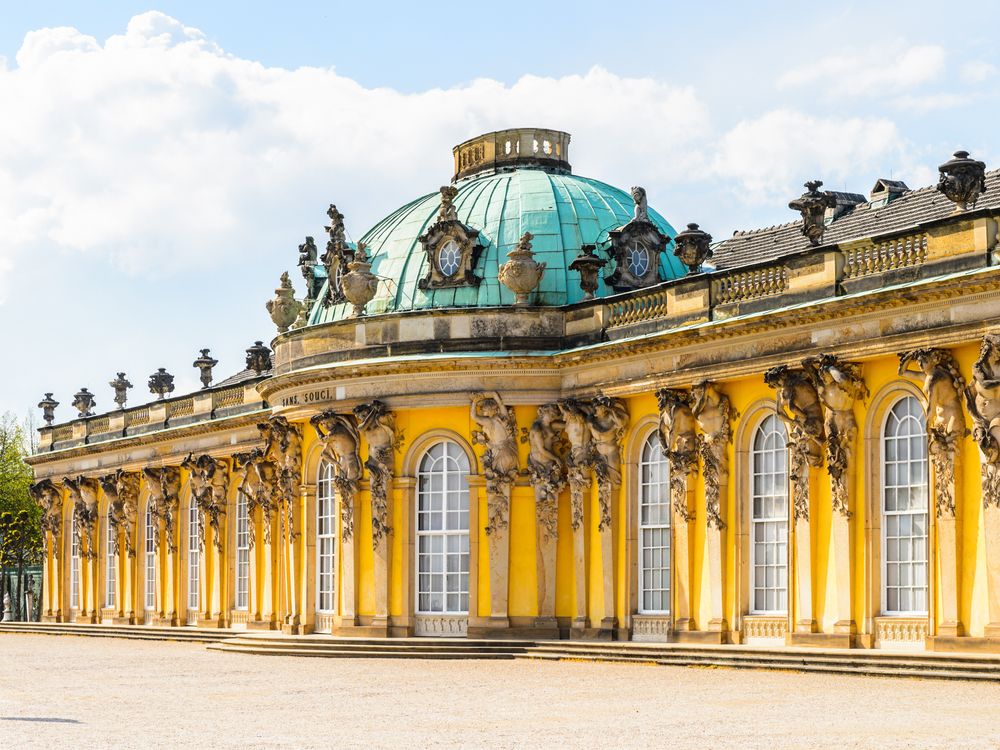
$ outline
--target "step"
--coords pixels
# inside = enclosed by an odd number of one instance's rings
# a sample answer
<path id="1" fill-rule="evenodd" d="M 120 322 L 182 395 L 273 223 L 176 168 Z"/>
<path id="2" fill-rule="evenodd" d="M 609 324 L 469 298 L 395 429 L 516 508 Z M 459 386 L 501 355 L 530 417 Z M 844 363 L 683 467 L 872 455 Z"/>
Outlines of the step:
<path id="1" fill-rule="evenodd" d="M 478 660 L 515 659 L 515 655 L 510 653 L 458 652 L 451 651 L 419 652 L 384 651 L 358 651 L 333 647 L 326 649 L 307 652 L 297 648 L 268 648 L 262 649 L 251 646 L 220 644 L 209 644 L 209 650 L 258 655 L 268 655 L 310 657 L 382 659 L 407 659 Z"/>

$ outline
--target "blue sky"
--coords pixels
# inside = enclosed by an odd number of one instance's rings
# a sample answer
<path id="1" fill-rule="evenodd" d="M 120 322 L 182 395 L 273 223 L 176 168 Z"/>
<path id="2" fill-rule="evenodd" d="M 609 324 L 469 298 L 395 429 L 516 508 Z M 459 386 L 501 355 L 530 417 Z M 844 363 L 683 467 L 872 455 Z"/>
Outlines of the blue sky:
<path id="1" fill-rule="evenodd" d="M 69 419 L 72 394 L 84 384 L 97 394 L 100 411 L 112 405 L 108 381 L 122 369 L 136 385 L 131 402 L 146 401 L 145 377 L 161 365 L 177 375 L 179 391 L 197 386 L 192 362 L 201 346 L 213 348 L 221 376 L 241 368 L 244 347 L 274 332 L 263 306 L 283 270 L 294 270 L 297 245 L 305 234 L 321 236 L 325 205 L 336 201 L 354 238 L 395 207 L 448 181 L 451 146 L 478 132 L 534 123 L 573 132 L 571 155 L 575 171 L 622 186 L 645 185 L 652 204 L 676 226 L 695 220 L 716 236 L 793 219 L 786 205 L 807 178 L 822 178 L 830 188 L 867 192 L 879 175 L 906 179 L 913 187 L 933 183 L 937 165 L 962 146 L 993 167 L 1000 165 L 995 123 L 1000 112 L 1000 62 L 995 43 L 1000 7 L 992 3 L 842 3 L 821 7 L 787 3 L 347 3 L 18 3 L 0 2 L 0 319 L 10 357 L 0 387 L 0 409 L 25 414 L 48 389 L 62 402 L 59 419 Z"/>

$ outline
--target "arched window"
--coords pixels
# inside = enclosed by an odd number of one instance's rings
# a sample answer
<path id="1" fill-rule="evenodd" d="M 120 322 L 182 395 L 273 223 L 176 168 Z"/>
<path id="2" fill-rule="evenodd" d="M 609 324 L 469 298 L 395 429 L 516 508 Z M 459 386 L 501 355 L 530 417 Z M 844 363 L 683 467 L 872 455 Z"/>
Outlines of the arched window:
<path id="1" fill-rule="evenodd" d="M 639 467 L 638 530 L 638 610 L 640 614 L 667 614 L 670 610 L 671 546 L 670 542 L 671 508 L 669 486 L 669 467 L 667 459 L 663 454 L 658 435 L 654 431 L 644 443 Z"/>
<path id="2" fill-rule="evenodd" d="M 326 462 L 321 462 L 318 470 L 316 502 L 317 523 L 316 556 L 317 571 L 316 576 L 317 584 L 316 588 L 317 596 L 316 606 L 318 611 L 326 613 L 334 613 L 336 604 L 335 567 L 336 541 L 336 503 L 333 480 L 333 466 Z"/>
<path id="3" fill-rule="evenodd" d="M 450 441 L 443 441 L 432 446 L 422 458 L 419 466 L 417 480 L 417 569 L 416 613 L 468 614 L 469 545 L 469 496 L 467 479 L 470 469 L 468 457 L 459 445 Z"/>
<path id="4" fill-rule="evenodd" d="M 156 566 L 155 561 L 155 537 L 156 531 L 151 504 L 147 503 L 145 518 L 145 589 L 144 606 L 145 610 L 150 611 L 155 609 Z"/>
<path id="5" fill-rule="evenodd" d="M 771 414 L 764 419 L 754 433 L 751 455 L 751 521 L 750 525 L 751 583 L 750 612 L 758 614 L 784 614 L 787 609 L 787 565 L 788 497 L 787 454 L 785 428 L 776 415 Z"/>
<path id="6" fill-rule="evenodd" d="M 237 492 L 236 513 L 236 560 L 235 583 L 235 609 L 240 610 L 247 610 L 249 605 L 250 532 L 250 525 L 248 499 L 244 491 L 240 490 Z"/>
<path id="7" fill-rule="evenodd" d="M 70 584 L 70 609 L 79 609 L 80 601 L 80 543 L 78 535 L 77 523 L 75 513 L 71 515 L 70 530 L 71 545 L 70 564 L 71 579 Z"/>
<path id="8" fill-rule="evenodd" d="M 106 521 L 106 545 L 105 552 L 106 556 L 105 577 L 105 608 L 114 608 L 116 605 L 116 565 L 115 542 L 115 529 L 109 516 Z"/>
<path id="9" fill-rule="evenodd" d="M 199 609 L 200 565 L 200 516 L 197 503 L 192 496 L 189 506 L 188 531 L 188 610 L 195 610 Z"/>
<path id="10" fill-rule="evenodd" d="M 895 403 L 889 411 L 882 436 L 883 580 L 882 613 L 894 615 L 925 615 L 927 611 L 927 561 L 928 485 L 926 421 L 921 404 L 914 396 L 906 396 Z"/>

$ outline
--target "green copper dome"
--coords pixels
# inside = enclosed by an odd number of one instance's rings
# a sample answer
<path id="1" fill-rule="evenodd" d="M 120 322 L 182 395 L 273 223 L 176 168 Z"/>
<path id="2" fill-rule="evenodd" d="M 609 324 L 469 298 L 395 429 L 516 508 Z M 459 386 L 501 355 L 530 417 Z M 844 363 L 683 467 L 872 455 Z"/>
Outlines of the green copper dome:
<path id="1" fill-rule="evenodd" d="M 387 216 L 363 236 L 375 275 L 379 277 L 378 291 L 366 309 L 367 315 L 434 308 L 507 306 L 514 303 L 514 293 L 497 281 L 498 270 L 525 231 L 531 233 L 535 260 L 547 266 L 533 304 L 557 307 L 583 300 L 579 273 L 568 268 L 585 244 L 596 245 L 599 257 L 610 242 L 608 232 L 627 224 L 633 217 L 634 203 L 628 192 L 592 179 L 573 175 L 566 169 L 521 165 L 505 171 L 493 170 L 457 181 L 454 202 L 458 220 L 479 232 L 479 241 L 483 248 L 473 272 L 483 280 L 479 285 L 421 290 L 419 283 L 428 272 L 428 258 L 418 238 L 438 220 L 442 196 L 436 191 L 417 199 Z M 350 316 L 351 305 L 317 303 L 310 316 L 310 325 L 335 321 Z M 685 269 L 668 248 L 659 258 L 662 279 L 683 277 Z M 664 218 L 650 208 L 648 217 L 667 238 L 677 234 Z M 613 294 L 602 278 L 613 270 L 613 260 L 601 271 L 597 297 Z M 326 297 L 325 286 L 318 298 Z"/>

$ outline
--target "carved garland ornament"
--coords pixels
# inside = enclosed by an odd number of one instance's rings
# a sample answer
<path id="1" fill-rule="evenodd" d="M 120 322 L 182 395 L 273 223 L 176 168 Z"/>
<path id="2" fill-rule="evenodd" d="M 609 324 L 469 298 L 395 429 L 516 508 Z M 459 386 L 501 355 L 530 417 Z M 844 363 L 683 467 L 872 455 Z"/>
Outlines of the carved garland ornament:
<path id="1" fill-rule="evenodd" d="M 591 430 L 588 424 L 591 410 L 590 403 L 568 397 L 559 401 L 558 403 L 569 448 L 566 458 L 567 481 L 570 487 L 571 501 L 571 524 L 574 531 L 579 529 L 583 521 L 584 511 L 584 494 L 590 483 L 590 471 L 593 464 L 593 450 Z"/>

